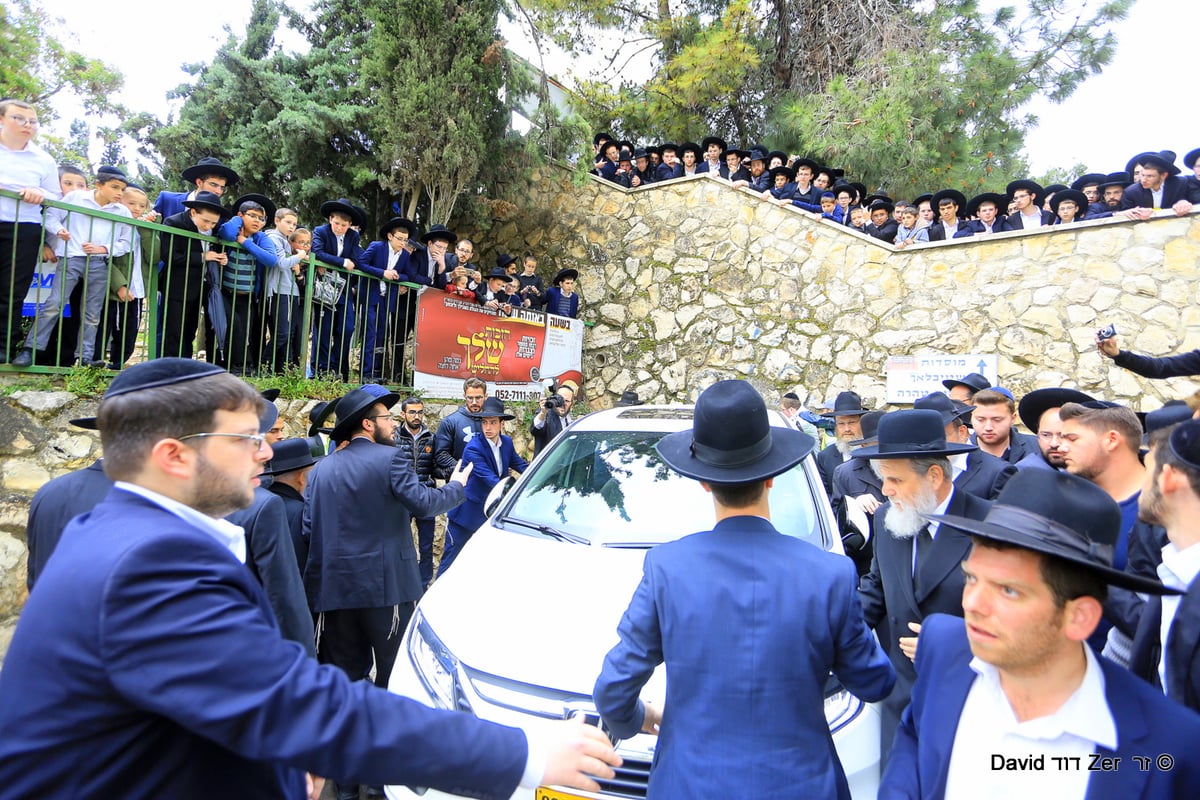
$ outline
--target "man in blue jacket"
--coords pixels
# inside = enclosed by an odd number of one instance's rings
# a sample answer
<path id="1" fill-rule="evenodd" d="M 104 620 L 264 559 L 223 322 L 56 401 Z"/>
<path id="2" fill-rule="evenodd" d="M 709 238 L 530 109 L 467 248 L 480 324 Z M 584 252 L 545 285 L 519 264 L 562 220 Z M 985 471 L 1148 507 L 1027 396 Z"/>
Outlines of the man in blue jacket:
<path id="1" fill-rule="evenodd" d="M 260 431 L 261 398 L 253 388 L 213 365 L 188 359 L 163 358 L 134 365 L 113 379 L 97 412 L 107 472 L 117 483 L 95 510 L 71 522 L 24 608 L 0 677 L 0 780 L 5 798 L 299 798 L 307 796 L 305 772 L 342 780 L 426 786 L 475 797 L 507 798 L 519 785 L 532 788 L 543 782 L 599 789 L 583 770 L 607 779 L 619 761 L 599 731 L 576 722 L 559 727 L 543 756 L 532 753 L 523 733 L 460 713 L 434 710 L 316 663 L 295 643 L 282 640 L 265 592 L 247 568 L 245 534 L 219 517 L 250 504 L 262 467 L 272 454 Z"/>
<path id="2" fill-rule="evenodd" d="M 797 429 L 770 426 L 763 397 L 746 381 L 726 380 L 705 389 L 696 403 L 693 429 L 663 436 L 655 450 L 667 467 L 699 482 L 713 497 L 716 527 L 647 551 L 643 577 L 618 628 L 619 643 L 607 654 L 593 693 L 597 709 L 614 735 L 627 739 L 641 731 L 659 735 L 647 798 L 849 798 L 849 790 L 824 713 L 824 686 L 831 670 L 846 688 L 868 702 L 884 698 L 892 689 L 896 674 L 865 622 L 857 596 L 855 568 L 850 560 L 779 532 L 771 523 L 768 497 L 775 477 L 804 461 L 816 443 Z M 665 662 L 669 693 L 664 708 L 644 703 L 638 695 L 659 664 Z"/>
<path id="3" fill-rule="evenodd" d="M 927 518 L 972 533 L 974 545 L 963 565 L 965 584 L 962 602 L 965 620 L 937 615 L 925 621 L 916 648 L 917 679 L 910 707 L 904 713 L 880 790 L 880 798 L 1013 797 L 1052 797 L 1058 799 L 1193 798 L 1200 781 L 1200 753 L 1192 744 L 1200 734 L 1200 717 L 1089 649 L 1086 641 L 1099 622 L 1108 585 L 1159 595 L 1170 592 L 1158 581 L 1113 569 L 1111 556 L 1121 523 L 1121 512 L 1104 491 L 1080 477 L 1063 472 L 1025 471 L 1012 478 L 984 520 L 936 514 Z"/>

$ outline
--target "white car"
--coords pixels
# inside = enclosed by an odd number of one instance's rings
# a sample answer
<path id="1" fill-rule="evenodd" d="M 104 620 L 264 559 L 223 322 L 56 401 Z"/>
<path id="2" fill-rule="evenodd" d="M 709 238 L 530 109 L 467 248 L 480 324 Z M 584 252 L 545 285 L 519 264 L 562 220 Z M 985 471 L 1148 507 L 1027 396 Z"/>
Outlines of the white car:
<path id="1" fill-rule="evenodd" d="M 489 519 L 473 536 L 444 578 L 439 578 L 420 602 L 407 629 L 390 678 L 389 690 L 443 708 L 531 731 L 582 711 L 595 718 L 591 692 L 606 654 L 617 641 L 616 628 L 641 577 L 644 553 L 651 547 L 714 526 L 713 502 L 697 483 L 668 469 L 652 448 L 662 435 L 691 427 L 691 406 L 637 406 L 611 409 L 582 416 L 557 438 L 506 493 L 502 483 L 489 499 Z M 851 695 L 830 675 L 824 708 L 854 798 L 875 798 L 879 776 L 880 717 L 876 708 Z M 778 530 L 836 552 L 843 551 L 812 456 L 775 480 L 770 496 L 772 521 Z M 617 744 L 625 763 L 598 794 L 547 787 L 517 791 L 514 799 L 644 798 L 656 737 L 643 734 Z M 661 665 L 641 696 L 661 704 L 665 691 L 665 671 Z M 389 798 L 448 797 L 419 787 L 388 786 Z M 785 419 L 772 411 L 772 425 L 786 427 Z"/>

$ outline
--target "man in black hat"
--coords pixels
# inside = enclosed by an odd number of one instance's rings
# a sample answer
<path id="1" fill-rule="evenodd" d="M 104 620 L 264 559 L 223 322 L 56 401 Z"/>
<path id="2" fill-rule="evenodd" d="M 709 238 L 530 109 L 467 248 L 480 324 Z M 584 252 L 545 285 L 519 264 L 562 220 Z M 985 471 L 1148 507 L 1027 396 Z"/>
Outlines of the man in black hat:
<path id="1" fill-rule="evenodd" d="M 861 397 L 854 391 L 843 391 L 836 396 L 832 409 L 820 416 L 824 418 L 833 418 L 836 440 L 820 451 L 816 458 L 819 473 L 828 496 L 833 497 L 833 475 L 837 466 L 849 460 L 853 441 L 863 438 L 861 423 L 861 417 L 870 411 L 862 405 Z"/>
<path id="2" fill-rule="evenodd" d="M 330 306 L 319 302 L 313 321 L 313 370 L 318 373 L 338 373 L 345 380 L 349 380 L 349 348 L 355 325 L 353 306 L 357 282 L 342 273 L 319 268 L 318 281 L 342 281 L 344 285 Z M 311 254 L 321 264 L 347 271 L 357 270 L 363 257 L 359 229 L 366 225 L 365 213 L 346 198 L 323 202 L 319 211 L 328 221 L 314 229 Z"/>
<path id="3" fill-rule="evenodd" d="M 1023 396 L 1018 406 L 1018 414 L 1024 426 L 1037 437 L 1038 451 L 1029 453 L 1016 464 L 1018 471 L 1029 469 L 1048 470 L 1062 470 L 1065 466 L 1065 456 L 1061 450 L 1062 438 L 1062 422 L 1058 413 L 1061 406 L 1069 402 L 1080 403 L 1092 402 L 1094 398 L 1082 392 L 1070 388 L 1050 387 L 1032 391 Z"/>
<path id="4" fill-rule="evenodd" d="M 321 461 L 310 475 L 303 526 L 311 546 L 304 579 L 312 611 L 321 615 L 319 658 L 342 668 L 353 680 L 366 679 L 374 663 L 376 685 L 386 687 L 402 633 L 423 590 L 411 533 L 411 515 L 426 517 L 439 515 L 462 503 L 470 468 L 453 470 L 444 488 L 425 487 L 395 442 L 396 423 L 390 411 L 400 398 L 391 392 L 379 397 L 357 388 L 336 402 L 337 421 L 332 438 L 350 443 Z"/>
<path id="5" fill-rule="evenodd" d="M 972 450 L 949 456 L 955 488 L 985 499 L 994 499 L 1016 470 L 1014 465 L 972 446 Z M 934 392 L 914 402 L 914 408 L 935 410 L 941 415 L 945 426 L 945 438 L 949 443 L 970 444 L 970 430 L 965 423 L 973 414 L 976 407 L 953 401 L 941 392 Z"/>
<path id="6" fill-rule="evenodd" d="M 1023 179 L 1010 182 L 1006 188 L 1006 194 L 1013 199 L 1014 211 L 1006 219 L 1011 230 L 1032 230 L 1053 224 L 1055 217 L 1051 212 L 1042 208 L 1042 199 L 1045 192 L 1041 185 L 1031 180 Z"/>
<path id="7" fill-rule="evenodd" d="M 971 373 L 958 379 L 947 379 L 942 381 L 942 385 L 947 388 L 947 393 L 953 401 L 961 403 L 970 403 L 976 392 L 990 388 L 991 384 L 989 379 L 978 373 Z"/>
<path id="8" fill-rule="evenodd" d="M 679 148 L 675 143 L 669 142 L 661 145 L 661 163 L 657 166 L 655 176 L 656 181 L 662 181 L 682 177 L 684 173 L 682 164 L 680 163 L 678 154 Z"/>
<path id="9" fill-rule="evenodd" d="M 980 777 L 987 774 L 987 790 L 998 797 L 1082 797 L 1111 800 L 1133 797 L 1186 798 L 1200 785 L 1200 755 L 1185 744 L 1200 736 L 1200 717 L 1176 705 L 1091 649 L 1085 643 L 1099 621 L 1109 584 L 1159 596 L 1169 590 L 1156 580 L 1129 575 L 1111 566 L 1121 513 L 1103 491 L 1073 475 L 1026 472 L 1014 479 L 983 520 L 948 514 L 930 515 L 935 522 L 958 527 L 973 536 L 969 556 L 961 566 L 966 579 L 961 601 L 965 620 L 935 615 L 924 624 L 917 653 L 918 679 L 880 787 L 880 798 L 964 797 L 980 791 Z"/>
<path id="10" fill-rule="evenodd" d="M 1194 203 L 1200 202 L 1200 197 L 1193 197 L 1186 182 L 1178 176 L 1181 170 L 1174 164 L 1175 155 L 1168 150 L 1157 153 L 1145 153 L 1140 158 L 1141 172 L 1140 181 L 1125 188 L 1121 204 L 1122 210 L 1130 210 L 1134 219 L 1149 219 L 1156 211 L 1170 208 L 1178 216 L 1184 216 L 1192 211 Z"/>
<path id="11" fill-rule="evenodd" d="M 483 435 L 473 437 L 465 447 L 462 460 L 465 472 L 465 501 L 451 509 L 447 516 L 446 539 L 438 569 L 439 577 L 448 570 L 462 548 L 486 518 L 483 505 L 492 489 L 512 472 L 522 473 L 529 465 L 515 450 L 511 437 L 502 433 L 502 422 L 514 419 L 514 415 L 506 412 L 503 402 L 497 398 L 491 397 L 484 400 L 481 410 L 470 415 L 479 422 Z"/>
<path id="12" fill-rule="evenodd" d="M 156 200 L 153 210 L 159 213 L 162 219 L 184 212 L 188 207 L 183 201 L 195 199 L 200 192 L 208 192 L 220 198 L 228 188 L 240 182 L 238 174 L 215 157 L 205 157 L 183 171 L 182 178 L 185 184 L 192 184 L 193 188 L 184 192 L 160 192 Z"/>
<path id="13" fill-rule="evenodd" d="M 1121 202 L 1123 198 L 1124 189 L 1131 184 L 1130 176 L 1124 172 L 1115 172 L 1106 176 L 1106 180 L 1098 186 L 1099 198 L 1090 204 L 1083 218 L 1087 220 L 1112 217 L 1128 219 L 1134 218 L 1132 210 L 1121 211 Z"/>
<path id="14" fill-rule="evenodd" d="M 1200 202 L 1200 147 L 1189 152 L 1184 156 L 1183 161 L 1186 168 L 1192 170 L 1194 174 L 1183 177 L 1187 187 L 1189 199 L 1194 203 Z"/>
<path id="15" fill-rule="evenodd" d="M 511 313 L 514 300 L 519 305 L 521 301 L 520 298 L 513 298 L 503 289 L 510 279 L 504 265 L 498 263 L 484 278 L 484 285 L 475 291 L 477 303 L 485 307 L 507 315 Z M 506 257 L 511 260 L 515 260 L 510 255 Z"/>
<path id="16" fill-rule="evenodd" d="M 877 629 L 897 673 L 897 685 L 882 707 L 881 756 L 887 758 L 900 714 L 907 704 L 916 675 L 912 660 L 916 645 L 916 635 L 925 617 L 936 612 L 960 615 L 963 579 L 959 566 L 969 547 L 969 539 L 959 528 L 945 524 L 928 524 L 923 514 L 949 513 L 982 520 L 992 504 L 954 486 L 949 458 L 973 450 L 975 446 L 947 442 L 942 415 L 933 410 L 917 409 L 887 413 L 878 423 L 878 444 L 854 450 L 854 458 L 870 460 L 882 483 L 882 492 L 889 500 L 875 512 L 873 528 L 876 533 L 870 570 L 861 580 L 859 590 L 867 625 Z"/>
<path id="17" fill-rule="evenodd" d="M 696 173 L 711 173 L 715 176 L 719 175 L 722 164 L 721 154 L 728 149 L 727 143 L 719 137 L 709 136 L 703 139 L 700 145 L 703 157 L 702 161 L 698 163 L 696 169 Z"/>
<path id="18" fill-rule="evenodd" d="M 713 497 L 715 528 L 647 550 L 643 577 L 617 630 L 619 641 L 606 657 L 593 692 L 597 710 L 614 735 L 626 740 L 640 731 L 659 735 L 647 798 L 758 797 L 784 792 L 793 797 L 850 798 L 848 786 L 823 713 L 823 687 L 831 670 L 845 688 L 867 702 L 880 699 L 892 689 L 895 673 L 861 617 L 853 567 L 847 560 L 774 529 L 769 501 L 775 478 L 803 461 L 816 444 L 809 436 L 788 427 L 771 427 L 763 397 L 746 381 L 725 380 L 708 387 L 697 400 L 691 429 L 663 436 L 654 449 L 668 468 L 697 481 Z M 664 709 L 640 701 L 639 692 L 659 664 L 664 662 L 669 692 Z"/>
<path id="19" fill-rule="evenodd" d="M 838 465 L 834 471 L 831 504 L 838 523 L 846 553 L 854 560 L 860 576 L 868 572 L 873 552 L 873 519 L 876 512 L 887 499 L 882 490 L 882 482 L 867 460 L 852 458 L 844 463 Z M 878 422 L 885 412 L 881 411 L 871 411 L 861 417 L 862 438 L 849 443 L 855 448 L 876 444 Z M 866 517 L 867 529 L 863 530 L 853 524 L 853 519 Z M 849 507 L 852 503 L 861 515 Z"/>
<path id="20" fill-rule="evenodd" d="M 966 215 L 971 218 L 966 224 L 966 230 L 960 230 L 953 238 L 963 238 L 973 235 L 1005 232 L 1010 229 L 1007 222 L 1006 216 L 1000 215 L 1000 211 L 1007 208 L 1008 199 L 1004 194 L 987 192 L 977 195 L 967 202 L 965 210 Z"/>
<path id="21" fill-rule="evenodd" d="M 393 217 L 381 226 L 378 240 L 371 243 L 363 254 L 361 266 L 363 271 L 374 277 L 375 281 L 364 281 L 362 288 L 367 296 L 365 331 L 363 339 L 362 372 L 364 380 L 380 380 L 400 377 L 409 328 L 410 304 L 409 289 L 401 281 L 413 282 L 415 277 L 407 245 L 416 234 L 416 225 L 404 217 Z"/>
<path id="22" fill-rule="evenodd" d="M 742 165 L 742 159 L 749 157 L 749 152 L 735 148 L 728 148 L 721 155 L 723 162 L 719 171 L 721 177 L 734 183 L 749 184 L 750 174 Z"/>
<path id="23" fill-rule="evenodd" d="M 943 189 L 934 194 L 931 200 L 931 205 L 938 213 L 938 219 L 929 226 L 929 241 L 945 241 L 963 236 L 971 235 L 970 227 L 965 220 L 959 218 L 959 214 L 966 207 L 966 199 L 962 193 L 953 189 Z"/>
<path id="24" fill-rule="evenodd" d="M 733 179 L 733 188 L 747 186 L 752 190 L 758 192 L 767 191 L 770 187 L 770 177 L 767 168 L 767 152 L 760 145 L 750 149 L 748 154 L 749 166 L 746 176 Z"/>
<path id="25" fill-rule="evenodd" d="M 425 252 L 414 254 L 412 258 L 417 283 L 444 289 L 449 278 L 450 263 L 458 264 L 457 260 L 450 259 L 451 254 L 447 252 L 449 246 L 458 241 L 458 235 L 441 224 L 434 224 L 420 238 L 426 248 Z"/>
<path id="26" fill-rule="evenodd" d="M 360 682 L 309 658 L 299 645 L 282 639 L 266 594 L 245 566 L 245 534 L 220 517 L 250 503 L 263 463 L 273 455 L 260 433 L 262 398 L 254 389 L 215 366 L 189 359 L 164 358 L 133 365 L 114 378 L 100 404 L 97 421 L 113 491 L 87 515 L 72 521 L 25 606 L 0 674 L 0 729 L 23 733 L 0 737 L 0 779 L 9 797 L 307 797 L 304 770 L 341 779 L 435 787 L 454 794 L 499 798 L 545 782 L 599 790 L 583 770 L 609 779 L 618 760 L 600 732 L 581 723 L 562 725 L 544 756 L 532 755 L 523 733 L 455 712 L 439 711 Z"/>
<path id="27" fill-rule="evenodd" d="M 307 560 L 309 545 L 303 526 L 304 493 L 307 487 L 309 473 L 318 460 L 312 453 L 313 442 L 308 439 L 289 438 L 272 445 L 273 453 L 272 458 L 265 466 L 263 474 L 273 478 L 266 489 L 279 498 L 283 504 L 298 567 L 298 573 L 302 576 Z"/>
<path id="28" fill-rule="evenodd" d="M 865 232 L 872 237 L 890 244 L 894 243 L 899 228 L 899 224 L 892 216 L 895 209 L 894 203 L 884 198 L 880 198 L 873 201 L 869 206 L 870 221 L 865 227 Z"/>
<path id="29" fill-rule="evenodd" d="M 658 165 L 652 164 L 651 153 L 644 147 L 635 150 L 633 154 L 634 164 L 634 170 L 630 180 L 630 187 L 635 188 L 653 183 L 657 180 L 656 170 Z"/>
<path id="30" fill-rule="evenodd" d="M 210 261 L 224 267 L 228 255 L 213 248 L 209 242 L 189 237 L 177 237 L 165 232 L 161 236 L 160 252 L 164 255 L 159 287 L 164 301 L 161 356 L 191 358 L 203 301 L 206 276 L 206 266 Z M 207 191 L 198 191 L 193 198 L 182 200 L 185 211 L 163 219 L 163 225 L 190 233 L 211 236 L 226 213 L 218 195 Z"/>
<path id="31" fill-rule="evenodd" d="M 1149 517 L 1164 527 L 1168 541 L 1162 549 L 1157 575 L 1167 587 L 1183 592 L 1183 596 L 1150 597 L 1141 613 L 1133 644 L 1129 669 L 1160 689 L 1169 697 L 1195 711 L 1200 711 L 1200 528 L 1196 525 L 1200 517 L 1200 421 L 1187 420 L 1151 433 L 1146 460 L 1147 479 L 1138 501 L 1143 518 Z"/>

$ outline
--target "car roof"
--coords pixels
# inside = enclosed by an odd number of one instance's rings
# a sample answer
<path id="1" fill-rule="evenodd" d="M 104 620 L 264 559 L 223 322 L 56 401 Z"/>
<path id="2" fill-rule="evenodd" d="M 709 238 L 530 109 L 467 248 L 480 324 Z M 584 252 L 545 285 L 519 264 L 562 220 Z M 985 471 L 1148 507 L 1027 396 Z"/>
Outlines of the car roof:
<path id="1" fill-rule="evenodd" d="M 570 428 L 575 432 L 606 431 L 636 431 L 673 432 L 691 429 L 694 406 L 681 404 L 668 405 L 648 405 L 619 407 L 593 412 L 577 419 Z M 789 427 L 780 412 L 769 410 L 770 424 L 775 427 Z"/>

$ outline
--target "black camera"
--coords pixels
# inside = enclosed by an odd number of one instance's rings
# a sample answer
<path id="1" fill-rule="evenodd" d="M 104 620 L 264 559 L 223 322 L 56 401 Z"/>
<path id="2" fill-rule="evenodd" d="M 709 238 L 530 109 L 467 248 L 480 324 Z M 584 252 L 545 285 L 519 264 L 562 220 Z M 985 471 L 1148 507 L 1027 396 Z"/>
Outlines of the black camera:
<path id="1" fill-rule="evenodd" d="M 553 394 L 545 397 L 543 404 L 546 409 L 554 409 L 563 408 L 565 404 L 563 397 L 557 394 Z"/>
<path id="2" fill-rule="evenodd" d="M 1117 335 L 1115 325 L 1110 324 L 1096 331 L 1098 340 L 1103 341 L 1113 338 Z"/>

